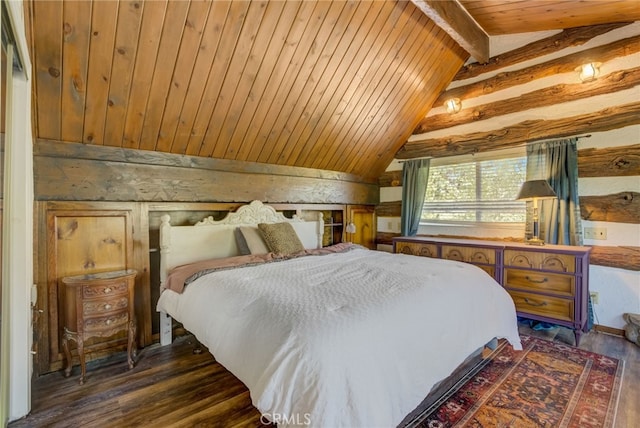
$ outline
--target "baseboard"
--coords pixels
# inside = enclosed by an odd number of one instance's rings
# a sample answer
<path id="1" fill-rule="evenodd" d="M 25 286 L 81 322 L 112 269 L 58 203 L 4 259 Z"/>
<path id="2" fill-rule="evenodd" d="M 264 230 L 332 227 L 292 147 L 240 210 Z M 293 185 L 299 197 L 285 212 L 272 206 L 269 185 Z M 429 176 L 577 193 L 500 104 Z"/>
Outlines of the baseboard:
<path id="1" fill-rule="evenodd" d="M 606 326 L 596 325 L 593 326 L 594 330 L 595 330 L 599 332 L 617 336 L 624 337 L 625 337 L 625 333 L 623 329 L 619 329 Z"/>

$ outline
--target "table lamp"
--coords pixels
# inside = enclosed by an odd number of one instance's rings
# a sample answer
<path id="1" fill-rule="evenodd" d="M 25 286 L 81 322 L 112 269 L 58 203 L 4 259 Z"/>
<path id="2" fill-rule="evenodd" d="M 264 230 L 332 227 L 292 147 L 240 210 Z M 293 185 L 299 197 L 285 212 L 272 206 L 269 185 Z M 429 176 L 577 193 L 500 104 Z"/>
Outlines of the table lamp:
<path id="1" fill-rule="evenodd" d="M 539 238 L 539 225 L 538 208 L 537 204 L 539 199 L 552 199 L 557 197 L 557 195 L 546 180 L 532 180 L 524 182 L 516 198 L 518 200 L 533 201 L 533 236 L 525 243 L 532 245 L 543 245 L 545 244 L 544 240 Z"/>

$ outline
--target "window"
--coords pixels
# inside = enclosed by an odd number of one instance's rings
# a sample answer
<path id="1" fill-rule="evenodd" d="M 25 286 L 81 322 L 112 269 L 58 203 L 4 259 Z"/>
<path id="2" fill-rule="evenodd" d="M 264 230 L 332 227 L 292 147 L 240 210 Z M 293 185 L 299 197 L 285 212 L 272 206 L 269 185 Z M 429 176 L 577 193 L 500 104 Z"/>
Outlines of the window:
<path id="1" fill-rule="evenodd" d="M 421 219 L 422 223 L 441 222 L 479 222 L 502 223 L 525 223 L 526 207 L 524 202 L 514 200 L 526 176 L 526 156 L 520 153 L 494 159 L 475 159 L 459 161 L 455 163 L 436 164 L 433 160 L 429 173 L 429 179 Z"/>

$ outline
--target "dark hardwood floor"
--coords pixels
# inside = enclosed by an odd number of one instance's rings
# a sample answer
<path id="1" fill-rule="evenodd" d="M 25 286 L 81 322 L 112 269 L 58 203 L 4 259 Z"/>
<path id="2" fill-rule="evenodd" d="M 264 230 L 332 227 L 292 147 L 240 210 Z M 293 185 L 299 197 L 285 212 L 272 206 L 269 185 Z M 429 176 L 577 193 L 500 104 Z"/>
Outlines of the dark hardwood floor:
<path id="1" fill-rule="evenodd" d="M 125 353 L 88 364 L 85 385 L 78 385 L 79 366 L 74 366 L 71 378 L 64 378 L 61 372 L 47 374 L 34 381 L 32 391 L 32 411 L 27 417 L 9 424 L 9 428 L 28 427 L 229 427 L 253 427 L 262 426 L 259 412 L 253 407 L 246 387 L 214 360 L 210 353 L 193 354 L 193 340 L 189 335 L 175 340 L 172 345 L 164 347 L 153 345 L 140 351 L 134 369 L 128 371 Z M 616 427 L 640 427 L 640 348 L 622 338 L 594 331 L 582 337 L 580 348 L 625 360 L 625 368 Z M 534 335 L 573 344 L 573 333 L 561 328 L 546 331 L 536 331 L 521 325 L 521 333 Z"/>

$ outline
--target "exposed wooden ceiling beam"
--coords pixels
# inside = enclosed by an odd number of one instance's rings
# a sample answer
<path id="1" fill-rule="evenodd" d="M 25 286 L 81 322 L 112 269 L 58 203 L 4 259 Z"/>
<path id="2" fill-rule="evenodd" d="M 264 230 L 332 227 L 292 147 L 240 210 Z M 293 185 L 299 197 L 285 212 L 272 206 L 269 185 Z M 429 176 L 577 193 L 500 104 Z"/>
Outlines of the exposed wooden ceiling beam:
<path id="1" fill-rule="evenodd" d="M 488 62 L 490 57 L 489 46 L 489 36 L 457 1 L 425 0 L 411 0 L 415 5 L 441 28 L 472 56 L 480 64 Z"/>

